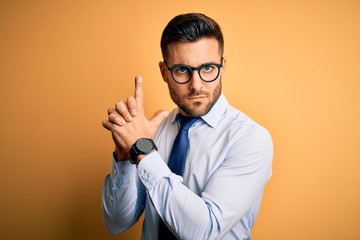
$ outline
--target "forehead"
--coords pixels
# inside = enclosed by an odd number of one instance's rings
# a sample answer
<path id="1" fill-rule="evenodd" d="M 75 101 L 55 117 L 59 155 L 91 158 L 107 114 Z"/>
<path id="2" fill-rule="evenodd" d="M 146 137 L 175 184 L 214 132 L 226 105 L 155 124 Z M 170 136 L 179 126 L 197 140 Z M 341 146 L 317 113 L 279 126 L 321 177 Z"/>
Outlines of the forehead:
<path id="1" fill-rule="evenodd" d="M 193 42 L 177 42 L 171 43 L 168 47 L 168 63 L 172 65 L 177 64 L 183 64 L 191 66 L 198 66 L 205 63 L 212 62 L 219 62 L 221 58 L 219 48 L 219 44 L 215 38 L 203 38 Z"/>

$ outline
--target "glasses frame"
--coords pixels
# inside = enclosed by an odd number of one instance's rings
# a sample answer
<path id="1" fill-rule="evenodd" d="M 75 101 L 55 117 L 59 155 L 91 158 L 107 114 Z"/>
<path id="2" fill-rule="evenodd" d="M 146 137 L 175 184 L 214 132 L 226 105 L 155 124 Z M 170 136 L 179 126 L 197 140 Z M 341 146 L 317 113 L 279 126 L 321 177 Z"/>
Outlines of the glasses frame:
<path id="1" fill-rule="evenodd" d="M 207 83 L 213 82 L 213 81 L 217 80 L 220 74 L 220 70 L 223 66 L 223 57 L 221 58 L 221 62 L 220 64 L 214 63 L 205 63 L 198 67 L 191 67 L 187 65 L 182 64 L 178 64 L 170 67 L 166 62 L 165 60 L 163 61 L 167 67 L 167 68 L 171 73 L 171 75 L 174 81 L 179 84 L 185 84 L 191 81 L 191 80 L 193 76 L 193 72 L 196 70 L 198 73 L 201 80 Z M 206 66 L 210 66 L 208 65 L 213 65 L 217 67 L 218 68 L 218 72 L 216 77 L 212 80 L 204 80 L 201 75 L 200 72 L 200 70 Z M 179 67 L 183 67 L 191 71 L 189 76 L 190 76 L 188 80 L 184 82 L 180 82 L 176 80 L 173 74 L 174 70 Z"/>

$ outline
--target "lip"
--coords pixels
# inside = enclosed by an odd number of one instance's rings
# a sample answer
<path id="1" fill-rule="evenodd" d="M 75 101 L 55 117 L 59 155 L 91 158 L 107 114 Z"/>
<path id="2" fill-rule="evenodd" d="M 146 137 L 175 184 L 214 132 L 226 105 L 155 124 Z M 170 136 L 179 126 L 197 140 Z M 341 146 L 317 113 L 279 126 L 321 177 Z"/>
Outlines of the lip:
<path id="1" fill-rule="evenodd" d="M 206 98 L 206 96 L 204 95 L 196 95 L 198 96 L 193 96 L 186 98 L 189 100 L 198 100 Z"/>

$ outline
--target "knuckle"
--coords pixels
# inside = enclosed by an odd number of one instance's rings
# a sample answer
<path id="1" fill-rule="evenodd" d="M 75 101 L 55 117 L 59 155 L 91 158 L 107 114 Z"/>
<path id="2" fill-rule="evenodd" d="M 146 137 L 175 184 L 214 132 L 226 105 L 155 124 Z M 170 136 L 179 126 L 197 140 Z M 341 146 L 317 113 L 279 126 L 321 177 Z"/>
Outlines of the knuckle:
<path id="1" fill-rule="evenodd" d="M 115 113 L 109 115 L 109 120 L 114 123 L 121 126 L 125 124 L 125 123 L 122 117 L 117 114 L 113 114 Z"/>
<path id="2" fill-rule="evenodd" d="M 115 105 L 116 109 L 122 108 L 120 107 L 123 105 L 123 101 L 118 101 Z"/>
<path id="3" fill-rule="evenodd" d="M 120 101 L 118 102 L 117 102 L 115 106 L 117 111 L 121 114 L 125 114 L 124 113 L 126 114 L 127 110 L 127 105 L 125 101 Z"/>
<path id="4" fill-rule="evenodd" d="M 129 96 L 127 100 L 128 102 L 132 102 L 136 100 L 135 99 L 133 96 Z"/>
<path id="5" fill-rule="evenodd" d="M 120 125 L 121 125 L 121 126 L 125 124 L 125 123 L 121 117 L 117 116 L 115 116 L 115 122 Z"/>
<path id="6" fill-rule="evenodd" d="M 114 114 L 109 114 L 108 118 L 109 122 L 113 122 L 114 118 Z"/>
<path id="7" fill-rule="evenodd" d="M 129 107 L 134 108 L 136 105 L 136 101 L 134 97 L 132 97 L 128 99 L 128 103 L 127 103 Z"/>

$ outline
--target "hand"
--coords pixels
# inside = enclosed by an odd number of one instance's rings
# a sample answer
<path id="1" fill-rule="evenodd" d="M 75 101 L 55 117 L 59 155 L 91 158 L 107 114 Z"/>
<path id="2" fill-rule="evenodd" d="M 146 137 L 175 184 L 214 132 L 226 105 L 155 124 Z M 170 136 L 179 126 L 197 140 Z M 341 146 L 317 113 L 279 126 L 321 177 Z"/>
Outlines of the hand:
<path id="1" fill-rule="evenodd" d="M 135 78 L 135 90 L 134 97 L 130 97 L 125 101 L 120 101 L 116 103 L 115 108 L 110 108 L 108 111 L 108 120 L 104 120 L 102 123 L 103 127 L 110 131 L 111 131 L 116 148 L 119 153 L 121 160 L 126 154 L 128 155 L 133 144 L 141 137 L 153 138 L 161 122 L 168 116 L 169 112 L 167 111 L 158 111 L 152 116 L 150 120 L 147 119 L 144 113 L 143 104 L 143 91 L 142 87 L 143 81 L 139 76 Z"/>

